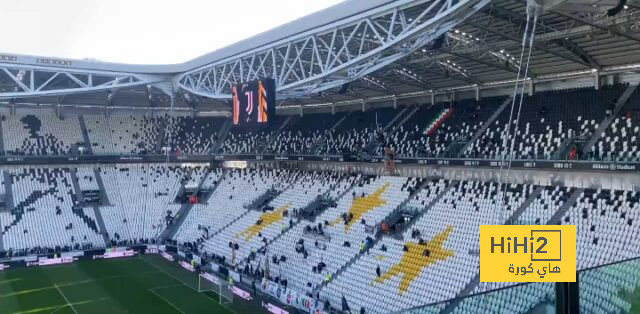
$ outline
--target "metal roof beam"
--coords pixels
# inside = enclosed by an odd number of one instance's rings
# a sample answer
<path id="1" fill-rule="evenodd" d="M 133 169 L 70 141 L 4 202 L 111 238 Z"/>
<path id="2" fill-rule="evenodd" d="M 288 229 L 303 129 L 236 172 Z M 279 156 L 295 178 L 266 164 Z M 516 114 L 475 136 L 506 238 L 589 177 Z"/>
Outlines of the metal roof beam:
<path id="1" fill-rule="evenodd" d="M 415 83 L 407 80 L 401 80 L 393 77 L 389 75 L 383 77 L 383 79 L 389 81 L 397 83 L 404 84 L 418 88 L 424 90 L 430 90 L 435 88 L 435 86 L 431 83 L 427 82 L 425 79 L 424 83 L 424 85 Z"/>
<path id="2" fill-rule="evenodd" d="M 621 31 L 609 23 L 606 23 L 609 25 L 604 25 L 587 19 L 574 14 L 568 13 L 558 10 L 551 10 L 551 12 L 571 19 L 609 32 L 618 36 L 635 41 L 640 43 L 640 36 L 632 34 L 631 32 L 627 32 Z M 619 19 L 619 17 L 614 17 L 613 20 Z"/>
<path id="3" fill-rule="evenodd" d="M 212 98 L 230 98 L 230 87 L 234 84 L 267 76 L 275 79 L 278 94 L 282 97 L 299 97 L 334 88 L 368 75 L 404 58 L 440 36 L 472 15 L 490 2 L 490 0 L 397 0 L 376 8 L 334 22 L 232 57 L 220 60 L 177 76 L 176 80 L 181 88 L 194 94 Z"/>
<path id="4" fill-rule="evenodd" d="M 517 74 L 519 70 L 516 68 L 514 68 L 505 63 L 501 64 L 490 61 L 483 60 L 470 55 L 466 54 L 459 53 L 443 49 L 439 49 L 442 51 L 457 57 L 465 59 L 491 67 L 502 70 L 508 72 Z M 535 74 L 529 71 L 529 77 L 535 77 Z"/>
<path id="5" fill-rule="evenodd" d="M 150 84 L 162 81 L 167 77 L 143 74 L 97 71 L 90 71 L 55 67 L 26 65 L 5 63 L 0 63 L 0 73 L 9 78 L 12 83 L 13 90 L 6 92 L 0 92 L 0 99 L 23 98 L 30 98 L 44 96 L 56 96 L 72 94 L 77 94 L 118 89 Z"/>
<path id="6" fill-rule="evenodd" d="M 356 85 L 356 87 L 361 88 L 368 90 L 382 93 L 386 95 L 392 95 L 396 93 L 396 92 L 392 90 L 385 86 L 384 87 L 380 87 L 376 86 L 373 84 L 368 84 L 365 82 L 363 82 L 361 80 L 360 84 Z"/>
<path id="7" fill-rule="evenodd" d="M 526 16 L 522 15 L 518 13 L 513 10 L 506 9 L 497 5 L 493 4 L 484 8 L 480 12 L 491 17 L 495 17 L 507 22 L 513 25 L 513 19 L 517 20 L 520 25 L 524 26 L 526 23 Z M 545 25 L 543 18 L 539 18 L 537 22 L 537 29 L 546 32 L 544 33 L 555 31 L 558 29 Z M 521 2 L 517 2 L 526 5 L 526 3 Z"/>
<path id="8" fill-rule="evenodd" d="M 558 39 L 551 41 L 554 43 L 577 56 L 577 57 L 590 64 L 592 68 L 600 70 L 601 66 L 594 58 L 575 43 L 569 39 L 565 38 L 566 39 Z"/>
<path id="9" fill-rule="evenodd" d="M 505 33 L 501 31 L 488 26 L 483 25 L 468 21 L 465 21 L 465 24 L 481 29 L 499 36 L 510 40 L 519 44 L 521 42 L 521 38 L 514 37 L 513 35 Z M 540 45 L 541 44 L 534 43 L 533 48 L 540 50 L 563 59 L 571 61 L 575 63 L 581 64 L 585 66 L 590 66 L 590 64 L 579 59 L 563 55 L 553 51 Z"/>
<path id="10" fill-rule="evenodd" d="M 440 62 L 445 63 L 441 61 L 437 61 L 439 62 L 435 62 L 429 67 L 434 67 L 440 70 L 441 70 L 441 74 L 441 76 L 449 78 L 451 78 L 463 81 L 468 83 L 475 84 L 483 84 L 474 78 L 472 76 L 468 77 L 466 77 L 463 75 L 459 75 L 455 76 L 451 75 L 451 70 L 448 69 L 439 63 Z M 436 74 L 440 74 L 440 73 L 436 73 Z"/>

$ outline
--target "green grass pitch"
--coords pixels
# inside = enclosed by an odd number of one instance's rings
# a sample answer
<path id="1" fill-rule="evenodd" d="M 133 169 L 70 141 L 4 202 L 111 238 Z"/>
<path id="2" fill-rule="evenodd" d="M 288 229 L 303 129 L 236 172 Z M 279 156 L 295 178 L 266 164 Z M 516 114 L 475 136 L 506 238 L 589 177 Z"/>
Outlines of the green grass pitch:
<path id="1" fill-rule="evenodd" d="M 37 313 L 71 314 L 82 313 L 98 314 L 103 313 L 113 314 L 118 313 L 210 313 L 233 314 L 232 311 L 218 303 L 218 296 L 210 292 L 204 293 L 197 292 L 198 276 L 183 269 L 176 264 L 168 262 L 156 255 L 144 255 L 134 258 L 103 260 L 84 260 L 72 264 L 36 267 L 13 268 L 0 272 L 0 314 Z"/>

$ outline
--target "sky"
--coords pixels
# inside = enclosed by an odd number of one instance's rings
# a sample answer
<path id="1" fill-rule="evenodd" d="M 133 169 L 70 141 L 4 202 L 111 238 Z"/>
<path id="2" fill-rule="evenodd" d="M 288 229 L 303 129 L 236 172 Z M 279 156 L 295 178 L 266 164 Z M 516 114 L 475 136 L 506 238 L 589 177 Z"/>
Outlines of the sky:
<path id="1" fill-rule="evenodd" d="M 0 0 L 0 29 L 3 29 L 0 52 L 75 59 L 96 59 L 100 61 L 139 64 L 164 64 L 181 63 L 296 19 L 339 3 L 344 0 L 107 0 Z"/>

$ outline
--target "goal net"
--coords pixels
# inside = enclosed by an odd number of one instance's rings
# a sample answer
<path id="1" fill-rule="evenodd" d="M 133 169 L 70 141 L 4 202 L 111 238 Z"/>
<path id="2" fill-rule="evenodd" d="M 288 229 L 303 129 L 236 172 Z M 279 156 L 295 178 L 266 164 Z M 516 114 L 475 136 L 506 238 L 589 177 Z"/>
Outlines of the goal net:
<path id="1" fill-rule="evenodd" d="M 201 292 L 211 291 L 218 295 L 220 305 L 221 304 L 229 304 L 233 302 L 233 293 L 227 282 L 221 280 L 213 275 L 209 273 L 204 272 L 199 275 L 198 284 L 198 291 Z"/>

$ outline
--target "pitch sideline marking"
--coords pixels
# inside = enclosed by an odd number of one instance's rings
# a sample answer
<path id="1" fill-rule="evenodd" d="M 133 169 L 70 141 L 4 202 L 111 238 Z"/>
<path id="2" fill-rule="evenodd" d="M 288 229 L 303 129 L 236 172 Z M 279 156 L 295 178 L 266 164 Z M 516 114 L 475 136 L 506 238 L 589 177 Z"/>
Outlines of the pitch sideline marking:
<path id="1" fill-rule="evenodd" d="M 149 289 L 150 293 L 151 292 L 158 297 L 174 308 L 178 311 L 183 314 L 187 314 L 179 308 L 167 299 L 163 297 L 152 289 Z"/>
<path id="2" fill-rule="evenodd" d="M 58 284 L 54 284 L 54 285 L 56 289 L 59 293 L 64 299 L 67 304 L 74 312 L 74 313 L 78 314 L 78 313 L 61 290 L 57 285 Z"/>

